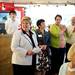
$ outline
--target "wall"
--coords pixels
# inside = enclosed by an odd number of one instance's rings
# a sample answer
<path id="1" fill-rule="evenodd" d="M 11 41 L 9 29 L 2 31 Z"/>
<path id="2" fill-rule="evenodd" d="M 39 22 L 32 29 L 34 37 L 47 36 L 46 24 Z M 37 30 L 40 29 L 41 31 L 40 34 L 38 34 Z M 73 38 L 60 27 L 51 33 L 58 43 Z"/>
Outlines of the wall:
<path id="1" fill-rule="evenodd" d="M 0 35 L 0 75 L 13 75 L 11 61 L 11 55 L 12 53 L 10 48 L 11 40 L 11 36 L 5 35 Z"/>

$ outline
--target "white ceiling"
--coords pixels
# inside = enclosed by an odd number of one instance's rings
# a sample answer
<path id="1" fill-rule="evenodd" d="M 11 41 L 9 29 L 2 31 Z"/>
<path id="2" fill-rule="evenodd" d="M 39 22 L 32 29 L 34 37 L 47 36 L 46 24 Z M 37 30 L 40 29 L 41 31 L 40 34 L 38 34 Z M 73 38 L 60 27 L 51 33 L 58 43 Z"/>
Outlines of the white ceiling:
<path id="1" fill-rule="evenodd" d="M 8 2 L 21 3 L 38 3 L 36 4 L 41 3 L 75 3 L 75 0 L 0 0 L 0 2 Z"/>

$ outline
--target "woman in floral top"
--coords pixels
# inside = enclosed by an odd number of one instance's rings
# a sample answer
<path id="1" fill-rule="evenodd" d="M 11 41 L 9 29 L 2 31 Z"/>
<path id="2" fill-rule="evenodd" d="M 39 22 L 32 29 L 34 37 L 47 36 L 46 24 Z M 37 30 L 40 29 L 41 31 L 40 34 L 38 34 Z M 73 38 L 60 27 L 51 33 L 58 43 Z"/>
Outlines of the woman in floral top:
<path id="1" fill-rule="evenodd" d="M 37 69 L 38 71 L 42 71 L 48 73 L 50 71 L 51 65 L 51 56 L 50 43 L 50 36 L 49 32 L 45 31 L 45 20 L 41 19 L 40 18 L 37 22 L 38 29 L 35 31 L 37 36 L 38 44 L 40 47 L 41 45 L 44 46 L 42 50 L 37 56 L 37 63 L 36 61 L 37 65 Z M 44 74 L 45 74 L 45 73 L 44 72 Z"/>

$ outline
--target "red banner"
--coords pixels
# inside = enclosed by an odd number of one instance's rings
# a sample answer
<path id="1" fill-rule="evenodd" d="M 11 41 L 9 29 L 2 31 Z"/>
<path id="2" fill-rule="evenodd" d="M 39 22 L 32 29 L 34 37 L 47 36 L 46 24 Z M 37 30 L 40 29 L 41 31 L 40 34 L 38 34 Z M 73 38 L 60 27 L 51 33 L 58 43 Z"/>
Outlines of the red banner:
<path id="1" fill-rule="evenodd" d="M 2 9 L 2 3 L 0 1 L 0 12 Z"/>
<path id="2" fill-rule="evenodd" d="M 5 10 L 6 11 L 10 11 L 16 9 L 14 7 L 14 3 L 10 3 L 0 2 L 0 11 Z"/>

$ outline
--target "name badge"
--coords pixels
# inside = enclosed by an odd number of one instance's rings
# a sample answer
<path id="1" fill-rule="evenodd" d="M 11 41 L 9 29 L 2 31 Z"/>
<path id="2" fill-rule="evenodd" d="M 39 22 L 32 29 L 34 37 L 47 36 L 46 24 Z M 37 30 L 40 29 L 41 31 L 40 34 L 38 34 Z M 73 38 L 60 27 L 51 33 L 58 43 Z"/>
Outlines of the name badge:
<path id="1" fill-rule="evenodd" d="M 38 37 L 42 37 L 42 35 L 38 35 Z"/>

